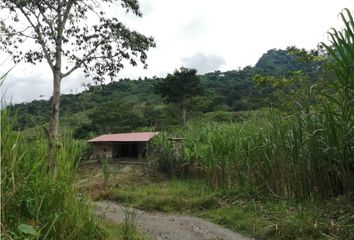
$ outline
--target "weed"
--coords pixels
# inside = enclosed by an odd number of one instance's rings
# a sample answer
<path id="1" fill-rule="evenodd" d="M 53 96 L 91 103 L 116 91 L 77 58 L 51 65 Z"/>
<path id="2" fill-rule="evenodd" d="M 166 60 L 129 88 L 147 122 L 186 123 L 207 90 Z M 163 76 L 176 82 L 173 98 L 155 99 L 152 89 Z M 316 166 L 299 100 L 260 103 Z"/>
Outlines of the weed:
<path id="1" fill-rule="evenodd" d="M 57 167 L 55 175 L 48 174 L 46 161 L 47 145 L 46 139 L 33 130 L 31 139 L 28 137 L 12 130 L 11 122 L 15 119 L 9 119 L 9 111 L 1 111 L 1 239 L 8 239 L 101 239 L 103 236 L 93 217 L 84 197 L 76 194 L 72 186 L 80 150 L 78 143 L 70 138 L 64 136 L 63 141 L 60 148 L 57 152 Z"/>
<path id="2" fill-rule="evenodd" d="M 134 235 L 136 235 L 136 224 L 137 210 L 127 208 L 123 208 L 124 218 L 123 226 L 122 231 L 122 239 L 125 240 L 132 240 L 134 239 Z"/>
<path id="3" fill-rule="evenodd" d="M 105 220 L 101 220 L 100 223 L 101 228 L 103 229 L 106 234 L 104 239 L 111 240 L 123 240 L 127 239 L 132 240 L 142 240 L 147 239 L 142 235 L 140 234 L 136 231 L 130 231 L 127 236 L 126 234 L 125 236 L 125 223 L 117 223 Z"/>
<path id="4" fill-rule="evenodd" d="M 105 184 L 109 184 L 108 183 L 111 173 L 111 171 L 110 166 L 107 159 L 105 158 L 100 161 L 101 162 L 102 174 L 103 175 Z"/>

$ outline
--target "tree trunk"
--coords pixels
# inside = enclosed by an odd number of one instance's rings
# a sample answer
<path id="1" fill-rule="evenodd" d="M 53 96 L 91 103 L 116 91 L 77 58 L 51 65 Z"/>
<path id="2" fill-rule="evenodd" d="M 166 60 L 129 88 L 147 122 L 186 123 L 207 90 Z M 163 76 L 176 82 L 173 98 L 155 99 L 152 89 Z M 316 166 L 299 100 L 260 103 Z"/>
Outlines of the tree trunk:
<path id="1" fill-rule="evenodd" d="M 48 149 L 48 167 L 50 172 L 54 173 L 56 168 L 56 154 L 59 147 L 59 119 L 60 99 L 62 74 L 61 70 L 62 64 L 62 36 L 65 22 L 64 24 L 60 16 L 61 14 L 61 7 L 58 6 L 58 27 L 57 31 L 58 35 L 56 41 L 55 64 L 52 68 L 53 76 L 53 86 L 52 107 L 52 111 L 51 115 L 49 131 L 48 136 L 49 134 Z"/>
<path id="2" fill-rule="evenodd" d="M 56 161 L 55 157 L 57 148 L 58 150 L 59 144 L 59 119 L 60 97 L 61 74 L 60 70 L 57 70 L 53 72 L 53 89 L 52 106 L 52 110 L 48 135 L 49 135 L 48 152 L 48 167 L 50 171 L 54 171 L 56 166 Z"/>

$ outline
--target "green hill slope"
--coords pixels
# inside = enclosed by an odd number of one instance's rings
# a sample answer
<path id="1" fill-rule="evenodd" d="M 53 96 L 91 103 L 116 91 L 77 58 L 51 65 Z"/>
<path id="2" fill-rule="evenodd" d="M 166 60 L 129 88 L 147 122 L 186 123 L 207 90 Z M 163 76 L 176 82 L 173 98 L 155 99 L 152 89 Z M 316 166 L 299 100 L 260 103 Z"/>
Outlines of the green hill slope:
<path id="1" fill-rule="evenodd" d="M 156 78 L 147 78 L 136 80 L 124 79 L 104 85 L 92 86 L 84 92 L 75 95 L 71 94 L 62 96 L 61 109 L 61 125 L 73 129 L 76 137 L 85 138 L 97 133 L 120 132 L 130 131 L 145 128 L 162 129 L 179 122 L 173 107 L 165 104 L 160 97 L 154 91 L 154 84 L 159 80 Z M 296 57 L 288 54 L 286 50 L 273 49 L 265 53 L 253 67 L 249 66 L 242 69 L 223 72 L 217 71 L 205 74 L 200 76 L 207 92 L 205 96 L 201 97 L 193 110 L 194 115 L 218 111 L 238 111 L 256 109 L 271 105 L 272 87 L 257 87 L 253 79 L 254 74 L 281 76 L 293 71 L 300 70 L 315 78 L 316 74 L 316 64 L 307 64 L 297 61 Z M 17 104 L 10 107 L 12 113 L 18 115 L 18 122 L 15 127 L 21 129 L 44 125 L 49 121 L 52 101 L 36 100 L 30 103 Z"/>

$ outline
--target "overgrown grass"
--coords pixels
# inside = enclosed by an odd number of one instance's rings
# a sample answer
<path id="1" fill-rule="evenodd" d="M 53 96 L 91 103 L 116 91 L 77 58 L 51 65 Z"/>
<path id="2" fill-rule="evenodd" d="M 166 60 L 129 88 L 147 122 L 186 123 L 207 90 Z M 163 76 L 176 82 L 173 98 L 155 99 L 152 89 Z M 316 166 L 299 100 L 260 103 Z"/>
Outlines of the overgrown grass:
<path id="1" fill-rule="evenodd" d="M 354 210 L 352 204 L 353 196 L 348 195 L 326 200 L 313 198 L 307 201 L 287 200 L 278 200 L 268 196 L 256 199 L 247 192 L 241 190 L 211 190 L 209 186 L 205 181 L 188 179 L 176 179 L 168 180 L 161 178 L 156 180 L 156 178 L 144 181 L 137 175 L 138 171 L 134 171 L 136 175 L 130 175 L 126 181 L 111 185 L 107 192 L 97 198 L 118 202 L 133 207 L 150 211 L 159 211 L 194 215 L 207 219 L 231 229 L 259 239 L 353 239 L 353 218 Z"/>
<path id="2" fill-rule="evenodd" d="M 349 196 L 344 196 L 325 201 L 319 200 L 304 202 L 288 201 L 290 200 L 276 201 L 272 200 L 266 201 L 244 201 L 241 199 L 237 200 L 228 207 L 208 210 L 197 214 L 200 216 L 211 220 L 216 223 L 223 225 L 231 229 L 250 234 L 258 239 L 354 239 L 353 226 L 353 221 L 349 215 L 353 213 L 352 200 Z"/>
<path id="3" fill-rule="evenodd" d="M 350 152 L 351 157 L 344 159 L 339 158 L 345 146 L 341 146 L 335 141 L 330 138 L 334 133 L 340 139 L 341 129 L 335 125 L 327 127 L 333 132 L 329 134 L 326 130 L 322 116 L 312 112 L 300 114 L 296 116 L 284 114 L 272 109 L 266 115 L 262 113 L 260 118 L 256 116 L 244 123 L 222 124 L 209 123 L 202 125 L 194 124 L 173 134 L 183 137 L 183 158 L 177 159 L 175 152 L 167 137 L 171 134 L 161 135 L 154 140 L 152 160 L 156 163 L 158 169 L 166 172 L 173 176 L 186 175 L 206 180 L 213 189 L 225 188 L 229 189 L 244 188 L 253 193 L 258 194 L 268 193 L 279 198 L 285 197 L 308 198 L 315 194 L 323 196 L 331 196 L 347 192 L 353 187 L 353 172 L 350 170 L 354 153 Z M 353 139 L 347 139 L 354 145 Z"/>
<path id="4" fill-rule="evenodd" d="M 185 181 L 174 180 L 162 183 L 156 183 L 150 182 L 145 185 L 136 185 L 132 187 L 127 186 L 125 187 L 113 187 L 104 195 L 99 197 L 118 202 L 124 202 L 140 209 L 168 212 L 189 212 L 218 207 L 221 206 L 215 197 L 215 193 L 209 191 L 204 183 L 193 181 Z"/>
<path id="5" fill-rule="evenodd" d="M 69 138 L 63 138 L 60 148 L 57 152 L 57 166 L 54 176 L 48 172 L 47 159 L 47 140 L 37 132 L 33 132 L 31 137 L 12 130 L 8 111 L 1 111 L 1 239 L 104 239 L 104 234 L 96 223 L 91 211 L 87 205 L 85 197 L 76 193 L 73 187 L 76 165 L 80 156 L 80 147 L 79 143 Z"/>

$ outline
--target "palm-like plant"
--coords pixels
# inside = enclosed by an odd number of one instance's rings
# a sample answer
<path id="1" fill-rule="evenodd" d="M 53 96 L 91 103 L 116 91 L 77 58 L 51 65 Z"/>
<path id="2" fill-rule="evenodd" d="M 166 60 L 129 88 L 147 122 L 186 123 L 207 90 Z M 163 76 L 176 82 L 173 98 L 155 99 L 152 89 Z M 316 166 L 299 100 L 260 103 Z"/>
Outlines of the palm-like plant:
<path id="1" fill-rule="evenodd" d="M 330 45 L 323 43 L 319 44 L 326 49 L 329 55 L 329 67 L 333 72 L 336 78 L 336 80 L 331 83 L 334 88 L 337 92 L 337 97 L 335 98 L 327 96 L 332 102 L 338 106 L 344 115 L 341 117 L 347 117 L 345 118 L 353 117 L 353 112 L 349 110 L 353 107 L 354 81 L 354 23 L 353 18 L 351 13 L 348 9 L 344 9 L 342 13 L 339 14 L 345 26 L 343 30 L 339 31 L 333 28 L 329 32 L 330 41 Z"/>
<path id="2" fill-rule="evenodd" d="M 328 61 L 329 68 L 336 78 L 330 83 L 336 94 L 324 94 L 329 101 L 329 105 L 325 106 L 326 125 L 327 139 L 332 143 L 328 145 L 336 146 L 334 150 L 338 154 L 335 160 L 340 167 L 334 171 L 340 172 L 339 177 L 342 186 L 349 186 L 348 181 L 350 181 L 351 169 L 354 165 L 354 23 L 352 14 L 349 9 L 344 9 L 339 15 L 344 24 L 344 28 L 340 31 L 333 28 L 329 31 L 330 44 L 321 43 L 321 45 L 327 52 L 329 56 Z"/>

